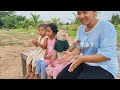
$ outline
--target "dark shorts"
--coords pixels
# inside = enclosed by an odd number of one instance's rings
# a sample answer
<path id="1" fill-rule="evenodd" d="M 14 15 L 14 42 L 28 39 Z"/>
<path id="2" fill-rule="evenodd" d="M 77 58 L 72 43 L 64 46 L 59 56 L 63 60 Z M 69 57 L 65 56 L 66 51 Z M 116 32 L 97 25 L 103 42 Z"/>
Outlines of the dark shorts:
<path id="1" fill-rule="evenodd" d="M 110 73 L 104 69 L 99 66 L 91 66 L 84 63 L 80 64 L 73 72 L 69 72 L 68 69 L 71 64 L 70 64 L 63 69 L 58 75 L 56 79 L 114 79 L 114 76 Z"/>

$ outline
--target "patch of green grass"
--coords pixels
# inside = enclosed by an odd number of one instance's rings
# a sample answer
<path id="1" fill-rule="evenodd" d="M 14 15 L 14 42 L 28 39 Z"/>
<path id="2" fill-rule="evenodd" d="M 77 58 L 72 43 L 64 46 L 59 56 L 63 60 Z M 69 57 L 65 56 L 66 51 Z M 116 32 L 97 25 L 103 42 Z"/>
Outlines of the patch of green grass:
<path id="1" fill-rule="evenodd" d="M 4 30 L 0 30 L 0 36 L 3 34 L 9 36 L 9 37 L 13 37 L 17 39 L 21 39 L 19 40 L 23 39 L 21 40 L 28 38 L 28 39 L 36 37 L 34 38 L 36 38 L 38 34 L 37 31 L 38 30 L 30 29 L 32 30 L 20 29 L 16 29 L 12 30 L 8 30 L 10 31 Z"/>
<path id="2" fill-rule="evenodd" d="M 68 30 L 68 35 L 74 37 L 76 37 L 77 31 L 72 30 Z"/>
<path id="3" fill-rule="evenodd" d="M 0 36 L 1 41 L 3 39 L 9 38 L 9 36 L 1 35 Z"/>
<path id="4" fill-rule="evenodd" d="M 17 45 L 23 45 L 23 43 L 12 41 L 8 41 L 6 42 L 1 42 L 0 45 L 1 46 L 11 45 L 9 46 Z"/>
<path id="5" fill-rule="evenodd" d="M 37 30 L 33 29 L 17 29 L 14 31 L 19 32 L 28 34 L 35 33 L 33 34 L 38 34 Z"/>

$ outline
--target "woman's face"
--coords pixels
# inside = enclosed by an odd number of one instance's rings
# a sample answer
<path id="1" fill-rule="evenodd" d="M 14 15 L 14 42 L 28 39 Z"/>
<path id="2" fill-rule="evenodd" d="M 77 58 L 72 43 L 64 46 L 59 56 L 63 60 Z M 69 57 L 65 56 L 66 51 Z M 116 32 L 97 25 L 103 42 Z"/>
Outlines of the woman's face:
<path id="1" fill-rule="evenodd" d="M 96 11 L 77 11 L 77 15 L 78 19 L 81 23 L 81 24 L 86 25 L 88 25 L 95 21 L 96 17 Z"/>

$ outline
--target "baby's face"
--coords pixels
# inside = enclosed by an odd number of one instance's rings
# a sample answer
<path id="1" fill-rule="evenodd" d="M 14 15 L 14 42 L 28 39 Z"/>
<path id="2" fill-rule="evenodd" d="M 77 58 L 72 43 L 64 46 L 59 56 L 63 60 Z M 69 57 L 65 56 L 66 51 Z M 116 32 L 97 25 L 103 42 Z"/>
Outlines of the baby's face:
<path id="1" fill-rule="evenodd" d="M 60 40 L 67 40 L 68 36 L 67 31 L 65 30 L 59 30 L 57 34 L 57 39 Z"/>

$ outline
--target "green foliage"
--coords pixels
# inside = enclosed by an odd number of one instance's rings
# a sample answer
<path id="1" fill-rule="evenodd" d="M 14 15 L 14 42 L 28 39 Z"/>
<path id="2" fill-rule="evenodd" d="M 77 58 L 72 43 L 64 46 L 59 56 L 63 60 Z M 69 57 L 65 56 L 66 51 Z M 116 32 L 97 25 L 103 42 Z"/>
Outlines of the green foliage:
<path id="1" fill-rule="evenodd" d="M 14 15 L 14 11 L 0 11 L 0 28 L 2 28 L 4 26 L 8 28 L 9 26 L 11 29 L 12 25 L 14 28 L 14 25 L 10 24 L 10 21 L 13 21 L 12 19 L 14 18 L 8 20 L 10 20 L 9 23 L 7 19 L 8 19 L 9 16 L 10 18 Z M 5 20 L 6 20 L 6 21 L 5 22 Z M 13 23 L 14 23 L 15 22 L 13 22 Z"/>
<path id="2" fill-rule="evenodd" d="M 30 19 L 26 19 L 21 23 L 20 27 L 21 25 L 21 28 L 26 28 L 27 30 L 29 26 L 32 25 L 32 21 Z"/>
<path id="3" fill-rule="evenodd" d="M 120 30 L 120 24 L 118 25 L 114 25 L 116 29 L 116 30 Z"/>
<path id="4" fill-rule="evenodd" d="M 24 16 L 19 15 L 15 15 L 15 12 L 13 11 L 7 11 L 9 12 L 5 11 L 0 11 L 0 28 L 7 28 L 9 31 L 9 29 L 20 28 L 24 28 L 28 29 L 30 25 L 31 26 L 34 26 L 32 27 L 37 28 L 38 24 L 40 24 L 44 22 L 42 20 L 38 20 L 40 16 L 39 15 L 35 15 L 31 14 L 32 18 L 31 16 L 31 19 L 28 19 Z"/>
<path id="5" fill-rule="evenodd" d="M 77 31 L 69 30 L 68 33 L 69 36 L 75 37 L 77 33 Z"/>
<path id="6" fill-rule="evenodd" d="M 74 25 L 72 24 L 79 25 L 80 25 L 80 23 L 78 19 L 76 14 L 74 13 L 72 14 L 76 17 L 72 20 L 73 19 L 68 19 L 72 21 L 71 24 Z"/>
<path id="7" fill-rule="evenodd" d="M 4 27 L 9 29 L 14 28 L 16 28 L 16 22 L 14 18 L 16 17 L 12 16 L 5 16 L 3 20 L 4 26 L 3 24 Z"/>
<path id="8" fill-rule="evenodd" d="M 117 27 L 116 31 L 117 29 L 117 39 L 120 44 L 120 28 L 118 29 Z"/>
<path id="9" fill-rule="evenodd" d="M 2 20 L 0 18 L 0 30 L 2 28 L 3 24 Z"/>
<path id="10" fill-rule="evenodd" d="M 41 15 L 35 15 L 31 13 L 31 18 L 34 28 L 37 28 L 38 27 L 38 23 L 39 21 L 38 20 L 40 16 Z"/>
<path id="11" fill-rule="evenodd" d="M 52 17 L 51 22 L 57 25 L 57 27 L 60 23 L 59 24 L 60 18 L 56 19 L 58 18 L 53 18 Z"/>
<path id="12" fill-rule="evenodd" d="M 113 13 L 111 20 L 111 23 L 115 25 L 116 25 L 120 24 L 120 18 L 118 14 L 114 15 Z"/>

